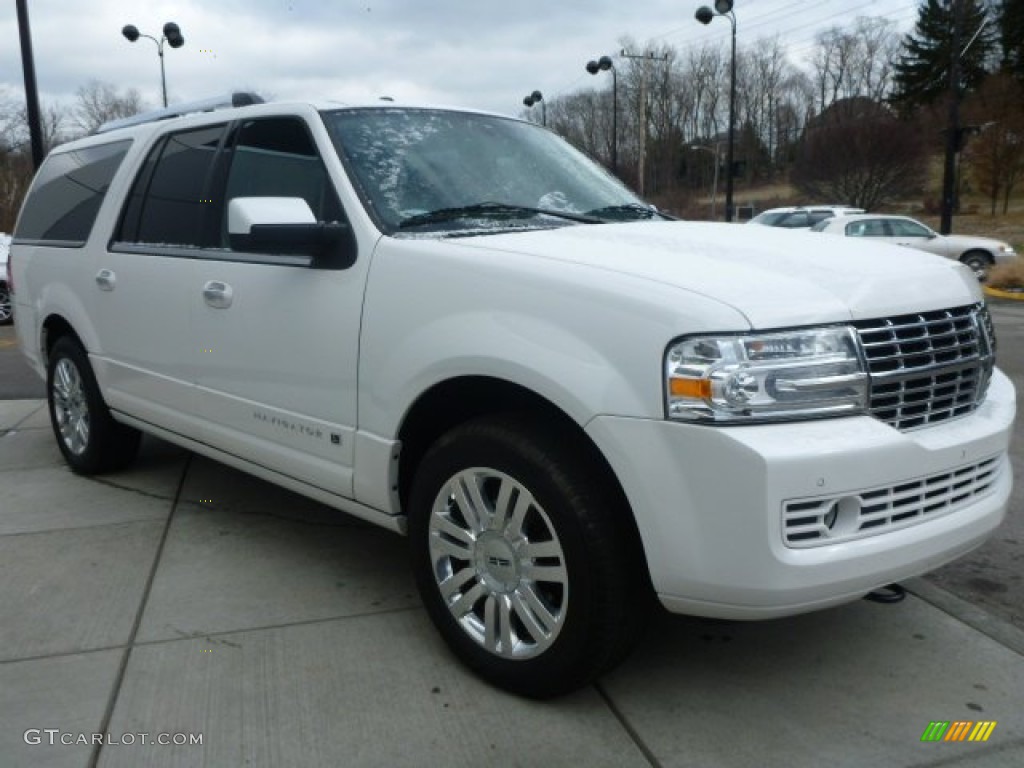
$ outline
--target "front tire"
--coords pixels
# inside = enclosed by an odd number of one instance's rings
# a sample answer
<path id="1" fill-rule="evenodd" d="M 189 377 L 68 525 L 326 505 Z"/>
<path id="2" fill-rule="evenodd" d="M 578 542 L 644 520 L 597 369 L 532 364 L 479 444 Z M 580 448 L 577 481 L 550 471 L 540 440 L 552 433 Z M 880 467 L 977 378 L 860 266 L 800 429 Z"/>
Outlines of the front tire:
<path id="1" fill-rule="evenodd" d="M 59 447 L 70 468 L 76 473 L 90 475 L 125 467 L 133 461 L 137 453 L 141 436 L 138 430 L 117 423 L 112 417 L 101 395 L 85 351 L 77 341 L 68 336 L 62 336 L 54 345 L 49 355 L 47 383 L 48 403 L 52 426 Z"/>
<path id="2" fill-rule="evenodd" d="M 637 536 L 622 496 L 578 433 L 523 416 L 475 420 L 446 433 L 428 452 L 419 466 L 411 491 L 409 529 L 415 575 L 427 612 L 454 653 L 481 677 L 513 693 L 541 698 L 567 693 L 590 682 L 624 658 L 639 633 L 652 596 Z"/>
<path id="3" fill-rule="evenodd" d="M 989 254 L 979 251 L 969 251 L 962 256 L 960 261 L 971 269 L 975 274 L 979 281 L 983 281 L 987 278 L 988 272 L 991 267 L 993 262 Z"/>

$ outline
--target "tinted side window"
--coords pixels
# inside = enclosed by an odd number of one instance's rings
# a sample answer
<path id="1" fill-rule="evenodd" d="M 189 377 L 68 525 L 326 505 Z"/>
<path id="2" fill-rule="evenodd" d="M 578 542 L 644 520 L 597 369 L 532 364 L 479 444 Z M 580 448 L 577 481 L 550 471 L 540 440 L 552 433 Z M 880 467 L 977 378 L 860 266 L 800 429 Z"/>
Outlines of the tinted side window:
<path id="1" fill-rule="evenodd" d="M 931 236 L 930 230 L 915 222 L 907 220 L 897 219 L 889 220 L 889 225 L 894 236 L 927 238 Z"/>
<path id="2" fill-rule="evenodd" d="M 304 122 L 297 118 L 270 118 L 244 122 L 240 127 L 234 147 L 224 195 L 224 210 L 231 199 L 238 197 L 302 197 L 308 204 L 319 222 L 333 222 L 343 220 L 341 207 L 324 165 Z M 222 244 L 227 245 L 226 231 L 222 229 Z M 223 219 L 226 228 L 226 214 Z"/>
<path id="3" fill-rule="evenodd" d="M 73 246 L 82 246 L 88 238 L 104 196 L 131 143 L 130 139 L 63 152 L 52 153 L 41 168 L 17 224 L 15 238 L 22 241 Z"/>
<path id="4" fill-rule="evenodd" d="M 219 125 L 171 134 L 153 150 L 135 181 L 128 198 L 118 239 L 125 242 L 201 247 L 214 244 L 204 237 L 206 217 L 212 215 L 213 205 L 204 198 L 208 178 L 226 126 Z"/>
<path id="5" fill-rule="evenodd" d="M 803 211 L 798 211 L 789 214 L 777 225 L 788 228 L 797 228 L 806 227 L 810 225 L 807 213 Z"/>

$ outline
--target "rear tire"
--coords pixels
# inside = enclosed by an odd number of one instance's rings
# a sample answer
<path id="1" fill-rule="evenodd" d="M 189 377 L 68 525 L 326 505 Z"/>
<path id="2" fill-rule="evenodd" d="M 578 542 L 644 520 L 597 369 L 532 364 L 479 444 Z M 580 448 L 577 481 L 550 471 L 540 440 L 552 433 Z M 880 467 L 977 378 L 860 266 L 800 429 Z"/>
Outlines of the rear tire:
<path id="1" fill-rule="evenodd" d="M 487 681 L 516 694 L 541 698 L 567 693 L 589 683 L 623 659 L 640 632 L 653 598 L 637 534 L 621 493 L 578 433 L 523 415 L 482 418 L 457 427 L 436 442 L 421 461 L 410 494 L 409 531 L 415 577 L 429 616 L 457 657 Z"/>
<path id="2" fill-rule="evenodd" d="M 54 345 L 49 355 L 47 383 L 48 404 L 53 430 L 59 447 L 70 468 L 76 473 L 90 475 L 122 468 L 131 463 L 137 454 L 141 435 L 138 430 L 117 423 L 112 417 L 101 395 L 85 351 L 76 340 L 64 335 Z"/>

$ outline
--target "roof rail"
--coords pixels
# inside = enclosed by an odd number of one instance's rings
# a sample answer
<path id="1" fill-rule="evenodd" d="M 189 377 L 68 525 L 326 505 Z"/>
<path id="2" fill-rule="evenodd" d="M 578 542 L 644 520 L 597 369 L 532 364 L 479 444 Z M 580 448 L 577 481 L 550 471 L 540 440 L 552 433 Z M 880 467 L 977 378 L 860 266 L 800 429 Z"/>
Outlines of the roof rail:
<path id="1" fill-rule="evenodd" d="M 234 92 L 227 95 L 189 102 L 182 103 L 160 109 L 134 115 L 128 117 L 105 122 L 96 129 L 97 134 L 128 127 L 190 114 L 228 108 L 247 106 L 264 102 L 263 98 L 254 93 L 244 92 Z"/>

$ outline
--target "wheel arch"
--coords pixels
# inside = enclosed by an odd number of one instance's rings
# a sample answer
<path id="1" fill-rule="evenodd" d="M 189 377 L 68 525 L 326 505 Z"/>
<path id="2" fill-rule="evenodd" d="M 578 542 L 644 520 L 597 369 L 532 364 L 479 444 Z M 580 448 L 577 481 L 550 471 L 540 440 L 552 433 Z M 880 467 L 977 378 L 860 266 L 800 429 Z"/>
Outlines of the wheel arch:
<path id="1" fill-rule="evenodd" d="M 486 376 L 461 376 L 440 382 L 421 394 L 407 411 L 399 429 L 398 436 L 402 446 L 399 458 L 398 479 L 399 502 L 403 511 L 408 509 L 409 494 L 417 467 L 426 452 L 435 441 L 448 431 L 471 420 L 490 415 L 521 413 L 540 418 L 561 431 L 576 450 L 583 451 L 607 479 L 609 491 L 617 496 L 632 531 L 646 570 L 647 566 L 636 521 L 624 489 L 611 465 L 581 425 L 559 406 L 528 388 L 505 380 Z"/>
<path id="2" fill-rule="evenodd" d="M 964 262 L 972 256 L 982 256 L 991 266 L 995 261 L 995 257 L 993 253 L 981 247 L 974 246 L 963 252 L 959 257 L 959 261 Z"/>
<path id="3" fill-rule="evenodd" d="M 59 314 L 50 314 L 41 325 L 39 342 L 42 364 L 46 367 L 52 348 L 58 339 L 64 336 L 70 336 L 84 349 L 88 352 L 88 347 L 69 321 Z"/>

